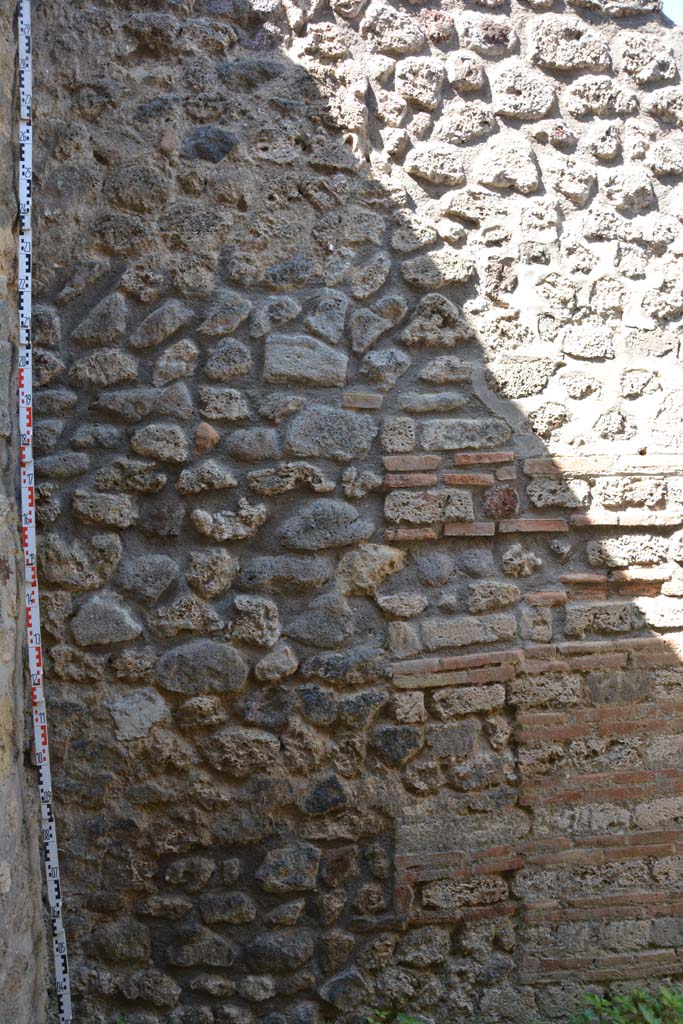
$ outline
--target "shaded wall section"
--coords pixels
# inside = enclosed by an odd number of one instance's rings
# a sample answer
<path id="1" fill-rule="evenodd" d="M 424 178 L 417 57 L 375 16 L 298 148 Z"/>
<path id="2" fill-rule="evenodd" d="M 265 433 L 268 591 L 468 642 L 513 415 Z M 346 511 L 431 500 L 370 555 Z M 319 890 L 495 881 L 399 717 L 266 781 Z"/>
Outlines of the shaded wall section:
<path id="1" fill-rule="evenodd" d="M 435 1023 L 475 1017 L 482 1022 L 566 1019 L 584 987 L 679 975 L 683 944 L 681 748 L 681 392 L 681 37 L 649 3 L 395 6 L 351 0 L 303 4 L 208 2 L 37 6 L 39 346 L 40 561 L 68 919 L 80 1015 L 101 1024 L 125 1011 L 130 1024 L 251 1024 L 361 1018 L 371 1005 L 415 1010 Z"/>

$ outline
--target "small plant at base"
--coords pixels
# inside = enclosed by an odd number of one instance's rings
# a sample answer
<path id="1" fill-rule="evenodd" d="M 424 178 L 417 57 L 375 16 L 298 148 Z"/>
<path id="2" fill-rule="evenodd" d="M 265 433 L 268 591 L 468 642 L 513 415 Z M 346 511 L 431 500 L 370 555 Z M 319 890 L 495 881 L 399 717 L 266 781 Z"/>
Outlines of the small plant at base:
<path id="1" fill-rule="evenodd" d="M 590 994 L 586 999 L 586 1008 L 573 1018 L 571 1024 L 683 1024 L 683 988 L 663 987 L 655 994 L 639 988 L 625 994 L 608 998 Z"/>
<path id="2" fill-rule="evenodd" d="M 373 1010 L 366 1019 L 366 1024 L 424 1024 L 423 1018 L 399 1012 L 395 1012 L 391 1010 Z"/>

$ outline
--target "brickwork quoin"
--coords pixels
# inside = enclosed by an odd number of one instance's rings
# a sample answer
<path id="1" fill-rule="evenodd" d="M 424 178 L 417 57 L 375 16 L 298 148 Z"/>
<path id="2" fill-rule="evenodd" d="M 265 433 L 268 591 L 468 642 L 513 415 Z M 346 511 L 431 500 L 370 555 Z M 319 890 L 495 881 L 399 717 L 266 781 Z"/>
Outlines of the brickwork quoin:
<path id="1" fill-rule="evenodd" d="M 36 93 L 41 102 L 37 175 L 40 293 L 36 318 L 42 585 L 68 919 L 79 1015 L 91 1024 L 108 1024 L 122 1012 L 131 1024 L 301 1024 L 362 1020 L 370 1006 L 409 1008 L 436 1024 L 566 1020 L 585 988 L 679 976 L 683 933 L 681 750 L 681 391 L 681 38 L 653 9 L 626 3 L 561 8 L 395 5 L 337 0 L 308 7 L 206 3 L 43 8 L 37 24 Z"/>

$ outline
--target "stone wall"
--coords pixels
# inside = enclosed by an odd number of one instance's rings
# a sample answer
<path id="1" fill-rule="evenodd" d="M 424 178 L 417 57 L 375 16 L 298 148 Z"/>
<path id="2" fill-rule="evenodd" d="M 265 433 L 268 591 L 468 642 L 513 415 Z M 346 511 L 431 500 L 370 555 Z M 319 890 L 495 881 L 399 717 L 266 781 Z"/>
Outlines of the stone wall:
<path id="1" fill-rule="evenodd" d="M 683 704 L 677 640 L 683 624 L 683 375 L 678 357 L 683 306 L 683 38 L 648 0 L 599 0 L 418 4 L 355 0 L 180 0 L 83 4 L 44 0 L 36 9 L 37 229 L 37 429 L 41 584 L 67 916 L 79 1020 L 109 1024 L 122 1012 L 130 1024 L 295 1024 L 362 1019 L 369 1006 L 414 1010 L 434 1024 L 562 1021 L 587 987 L 683 976 Z"/>

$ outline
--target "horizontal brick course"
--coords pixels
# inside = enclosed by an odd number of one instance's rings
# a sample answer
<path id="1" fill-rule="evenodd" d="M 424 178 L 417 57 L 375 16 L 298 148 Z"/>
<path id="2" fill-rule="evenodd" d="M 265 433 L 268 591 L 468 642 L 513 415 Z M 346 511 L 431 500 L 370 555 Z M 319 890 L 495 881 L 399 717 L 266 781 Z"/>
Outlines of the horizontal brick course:
<path id="1" fill-rule="evenodd" d="M 405 455 L 385 455 L 382 460 L 386 470 L 390 472 L 415 472 L 435 470 L 440 466 L 442 459 L 440 455 L 424 454 L 407 454 Z"/>
<path id="2" fill-rule="evenodd" d="M 537 606 L 545 606 L 550 607 L 564 604 L 567 600 L 567 592 L 563 590 L 531 591 L 524 594 L 524 600 L 529 604 Z"/>
<path id="3" fill-rule="evenodd" d="M 385 532 L 385 538 L 388 543 L 405 542 L 412 542 L 436 540 L 440 537 L 440 527 L 431 526 L 433 527 L 426 527 L 412 528 L 402 527 L 394 529 L 390 529 Z"/>
<path id="4" fill-rule="evenodd" d="M 405 488 L 427 486 L 432 486 L 437 484 L 438 480 L 436 473 L 420 472 L 406 472 L 402 473 L 390 473 L 385 476 L 383 482 L 385 488 Z"/>
<path id="5" fill-rule="evenodd" d="M 515 452 L 507 450 L 506 451 L 471 453 L 462 453 L 458 454 L 453 457 L 453 464 L 457 466 L 482 465 L 490 465 L 514 462 L 515 458 Z"/>
<path id="6" fill-rule="evenodd" d="M 474 523 L 445 523 L 443 530 L 444 536 L 450 537 L 459 536 L 467 537 L 470 536 L 474 537 L 493 536 L 495 533 L 495 523 L 489 522 L 476 522 Z"/>
<path id="7" fill-rule="evenodd" d="M 518 532 L 522 533 L 563 532 L 568 532 L 569 527 L 567 521 L 560 519 L 547 519 L 522 518 L 518 519 L 503 520 L 498 523 L 499 532 L 504 533 L 513 533 Z"/>
<path id="8" fill-rule="evenodd" d="M 493 475 L 488 473 L 444 472 L 442 475 L 443 482 L 450 486 L 461 486 L 484 487 L 493 486 L 495 481 Z"/>

